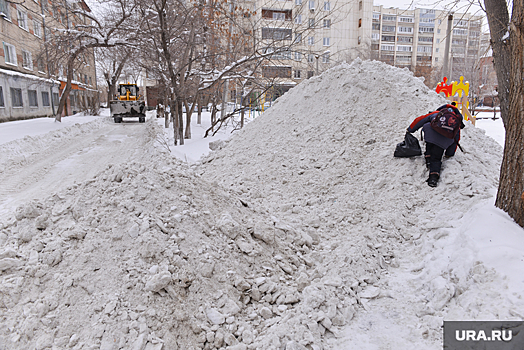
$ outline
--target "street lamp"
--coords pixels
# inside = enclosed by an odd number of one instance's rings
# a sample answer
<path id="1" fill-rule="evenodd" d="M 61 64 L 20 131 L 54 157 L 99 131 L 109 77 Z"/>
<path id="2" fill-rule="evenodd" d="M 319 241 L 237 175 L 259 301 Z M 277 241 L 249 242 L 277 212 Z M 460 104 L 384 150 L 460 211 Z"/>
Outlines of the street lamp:
<path id="1" fill-rule="evenodd" d="M 320 74 L 319 73 L 318 67 L 318 63 L 319 55 L 317 54 L 315 55 L 316 63 L 316 75 Z"/>

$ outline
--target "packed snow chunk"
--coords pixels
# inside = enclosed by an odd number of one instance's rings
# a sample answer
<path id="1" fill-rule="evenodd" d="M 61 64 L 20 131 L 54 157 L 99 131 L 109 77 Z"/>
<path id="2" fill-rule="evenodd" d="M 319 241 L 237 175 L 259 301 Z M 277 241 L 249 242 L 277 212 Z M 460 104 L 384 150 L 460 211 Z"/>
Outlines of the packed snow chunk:
<path id="1" fill-rule="evenodd" d="M 157 274 L 151 277 L 146 284 L 145 287 L 146 290 L 154 292 L 158 292 L 162 289 L 166 288 L 168 286 L 172 279 L 171 273 L 168 271 L 162 271 Z"/>
<path id="2" fill-rule="evenodd" d="M 219 325 L 223 324 L 225 321 L 225 316 L 216 309 L 214 308 L 210 308 L 206 310 L 206 315 L 208 319 L 212 324 Z"/>

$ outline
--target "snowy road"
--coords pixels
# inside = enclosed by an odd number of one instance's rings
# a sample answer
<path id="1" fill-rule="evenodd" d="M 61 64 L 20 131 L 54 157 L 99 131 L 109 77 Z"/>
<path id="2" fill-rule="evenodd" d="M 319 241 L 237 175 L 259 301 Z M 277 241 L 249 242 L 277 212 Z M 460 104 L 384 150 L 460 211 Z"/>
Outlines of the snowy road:
<path id="1" fill-rule="evenodd" d="M 107 118 L 98 122 L 97 128 L 80 133 L 73 137 L 64 137 L 33 152 L 21 161 L 13 162 L 1 173 L 2 179 L 0 186 L 0 217 L 5 217 L 17 206 L 30 200 L 39 199 L 60 191 L 72 185 L 92 178 L 111 163 L 115 165 L 127 162 L 133 154 L 141 149 L 145 142 L 146 126 L 134 121 L 116 124 Z"/>

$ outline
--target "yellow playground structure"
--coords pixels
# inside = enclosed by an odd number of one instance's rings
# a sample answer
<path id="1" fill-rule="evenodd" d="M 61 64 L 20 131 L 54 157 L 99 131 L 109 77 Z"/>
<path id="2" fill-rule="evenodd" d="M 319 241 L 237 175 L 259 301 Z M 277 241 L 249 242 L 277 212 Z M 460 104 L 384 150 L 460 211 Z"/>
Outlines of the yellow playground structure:
<path id="1" fill-rule="evenodd" d="M 447 77 L 444 77 L 442 82 L 438 83 L 436 88 L 436 92 L 439 93 L 443 92 L 449 101 L 455 101 L 458 107 L 465 119 L 471 121 L 474 126 L 476 119 L 469 111 L 469 103 L 468 99 L 469 93 L 469 82 L 463 83 L 464 77 L 460 75 L 460 82 L 458 83 L 455 81 L 451 82 L 451 84 L 447 84 Z"/>

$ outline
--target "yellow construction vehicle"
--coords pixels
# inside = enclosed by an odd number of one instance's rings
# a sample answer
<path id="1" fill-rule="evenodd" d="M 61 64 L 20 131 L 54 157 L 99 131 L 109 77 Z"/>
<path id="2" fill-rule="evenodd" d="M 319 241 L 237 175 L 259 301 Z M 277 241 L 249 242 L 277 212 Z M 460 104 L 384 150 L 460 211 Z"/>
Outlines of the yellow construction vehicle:
<path id="1" fill-rule="evenodd" d="M 138 117 L 140 123 L 145 123 L 145 102 L 139 92 L 139 87 L 135 84 L 126 83 L 128 84 L 119 84 L 117 93 L 114 100 L 110 101 L 110 107 L 111 115 L 114 119 L 115 123 L 121 123 L 123 117 Z"/>

